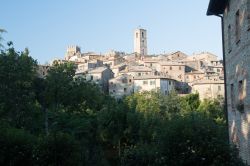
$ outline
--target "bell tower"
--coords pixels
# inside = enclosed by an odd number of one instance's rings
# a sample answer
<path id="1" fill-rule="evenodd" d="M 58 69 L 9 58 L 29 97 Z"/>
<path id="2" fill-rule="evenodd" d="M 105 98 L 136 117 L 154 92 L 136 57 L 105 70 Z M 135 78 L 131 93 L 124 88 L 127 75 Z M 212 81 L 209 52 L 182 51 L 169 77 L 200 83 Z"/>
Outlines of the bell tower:
<path id="1" fill-rule="evenodd" d="M 135 30 L 134 33 L 134 52 L 140 55 L 140 56 L 144 56 L 147 55 L 147 31 L 144 29 L 139 28 Z"/>

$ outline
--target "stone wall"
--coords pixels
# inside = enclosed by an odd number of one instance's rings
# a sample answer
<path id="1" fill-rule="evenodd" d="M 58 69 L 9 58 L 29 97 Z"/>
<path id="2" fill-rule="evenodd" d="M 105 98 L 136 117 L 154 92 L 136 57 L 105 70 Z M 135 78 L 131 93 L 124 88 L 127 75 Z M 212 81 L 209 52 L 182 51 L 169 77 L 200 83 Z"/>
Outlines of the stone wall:
<path id="1" fill-rule="evenodd" d="M 226 63 L 226 80 L 227 86 L 228 113 L 229 127 L 230 141 L 234 143 L 238 146 L 240 154 L 243 160 L 250 164 L 250 141 L 249 143 L 250 133 L 249 125 L 250 121 L 250 82 L 249 78 L 250 66 L 250 34 L 249 27 L 250 23 L 249 18 L 250 8 L 248 8 L 250 1 L 248 0 L 231 0 L 224 13 L 224 32 Z M 238 30 L 239 37 L 237 37 L 237 26 Z M 244 105 L 244 109 L 238 106 Z M 237 22 L 237 17 L 239 18 Z"/>

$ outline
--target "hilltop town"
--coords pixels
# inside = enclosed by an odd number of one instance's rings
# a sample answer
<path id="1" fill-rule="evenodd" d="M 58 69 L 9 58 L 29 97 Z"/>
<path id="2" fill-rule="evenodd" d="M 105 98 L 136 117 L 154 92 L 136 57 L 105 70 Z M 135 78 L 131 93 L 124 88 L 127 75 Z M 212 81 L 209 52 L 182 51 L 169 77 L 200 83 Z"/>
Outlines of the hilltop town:
<path id="1" fill-rule="evenodd" d="M 82 52 L 80 46 L 68 46 L 65 56 L 65 59 L 61 59 L 54 60 L 52 64 L 57 63 L 71 62 L 78 66 L 74 77 L 80 77 L 95 83 L 105 92 L 117 99 L 119 99 L 137 92 L 147 91 L 159 89 L 163 94 L 168 95 L 173 89 L 179 94 L 199 93 L 201 100 L 208 98 L 210 99 L 223 98 L 224 96 L 224 75 L 222 61 L 214 54 L 207 52 L 203 52 L 191 55 L 188 55 L 180 51 L 172 52 L 174 53 L 155 55 L 148 55 L 147 38 L 147 30 L 139 28 L 134 31 L 134 52 L 129 54 L 112 50 L 104 54 L 100 54 L 92 52 Z M 40 77 L 45 77 L 50 66 L 46 65 L 40 65 L 38 72 Z"/>
<path id="2" fill-rule="evenodd" d="M 222 55 L 216 55 L 203 49 L 211 50 L 221 45 L 214 40 L 218 31 L 211 30 L 210 26 L 218 23 L 202 17 L 194 17 L 200 15 L 205 15 L 204 11 L 199 14 L 198 8 L 203 8 L 205 2 L 194 3 L 186 2 L 181 3 L 160 1 L 144 2 L 128 1 L 115 3 L 106 1 L 102 4 L 93 1 L 83 2 L 49 2 L 33 3 L 31 11 L 30 2 L 10 3 L 5 1 L 2 12 L 7 13 L 15 8 L 16 19 L 12 14 L 2 14 L 4 28 L 0 28 L 0 165 L 6 165 L 17 166 L 21 165 L 34 166 L 60 165 L 65 166 L 77 165 L 104 166 L 164 165 L 177 166 L 250 166 L 250 80 L 250 55 L 250 0 L 209 0 L 206 16 L 216 16 L 220 24 L 222 51 Z M 115 31 L 122 35 L 133 38 L 134 49 L 126 52 L 114 50 L 103 53 L 92 52 L 79 45 L 69 45 L 59 59 L 54 59 L 49 63 L 39 65 L 37 61 L 59 51 L 64 51 L 64 48 L 56 49 L 58 45 L 63 45 L 67 42 L 77 41 L 81 43 L 83 39 L 90 42 L 88 47 L 110 47 L 109 41 L 114 41 L 117 36 Z M 141 22 L 153 31 L 154 35 L 160 35 L 158 42 L 154 42 L 153 50 L 164 50 L 165 39 L 171 41 L 169 48 L 179 48 L 172 52 L 155 54 L 151 49 L 147 30 L 140 27 L 134 30 L 132 34 L 121 33 L 122 29 L 113 26 L 118 25 L 126 30 L 130 26 Z M 191 54 L 185 51 L 192 48 L 205 51 Z M 8 31 L 13 41 L 3 42 L 8 38 L 1 36 Z M 23 50 L 19 48 L 23 43 L 31 47 Z M 49 7 L 53 10 L 41 10 L 43 6 Z M 130 12 L 123 12 L 125 7 L 129 7 Z M 118 43 L 114 43 L 110 48 L 116 48 Z M 107 28 L 112 31 L 112 35 L 108 33 Z M 52 6 L 61 7 L 56 10 Z M 196 43 L 201 39 L 205 42 Z M 67 20 L 66 14 L 70 20 L 70 24 Z M 36 58 L 30 56 L 30 51 Z M 178 10 L 183 13 L 174 13 Z M 151 24 L 148 20 L 154 20 Z M 17 23 L 14 27 L 13 21 Z M 201 37 L 198 41 L 196 37 Z"/>

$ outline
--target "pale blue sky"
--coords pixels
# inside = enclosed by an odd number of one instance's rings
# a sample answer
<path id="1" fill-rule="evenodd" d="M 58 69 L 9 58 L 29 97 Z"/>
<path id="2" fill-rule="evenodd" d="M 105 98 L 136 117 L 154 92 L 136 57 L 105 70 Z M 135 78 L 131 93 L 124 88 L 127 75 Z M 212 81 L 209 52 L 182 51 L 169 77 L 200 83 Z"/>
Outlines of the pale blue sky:
<path id="1" fill-rule="evenodd" d="M 41 63 L 48 61 L 54 58 L 63 58 L 66 50 L 67 45 L 79 45 L 83 52 L 89 51 L 100 52 L 104 53 L 111 49 L 119 51 L 124 51 L 129 53 L 133 52 L 133 30 L 139 26 L 148 30 L 148 45 L 149 53 L 152 54 L 173 52 L 179 50 L 189 54 L 196 52 L 208 51 L 222 57 L 220 19 L 212 16 L 206 16 L 206 12 L 209 0 L 5 0 L 1 0 L 0 13 L 0 27 L 5 29 L 9 32 L 3 35 L 5 41 L 13 41 L 16 48 L 20 51 L 27 47 L 29 48 L 31 55 Z"/>

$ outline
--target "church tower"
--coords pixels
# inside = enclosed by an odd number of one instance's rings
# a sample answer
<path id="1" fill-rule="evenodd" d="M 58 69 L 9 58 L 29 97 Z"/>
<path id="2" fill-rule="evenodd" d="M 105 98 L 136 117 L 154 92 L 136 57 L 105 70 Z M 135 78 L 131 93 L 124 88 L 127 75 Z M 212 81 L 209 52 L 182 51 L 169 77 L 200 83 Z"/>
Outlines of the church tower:
<path id="1" fill-rule="evenodd" d="M 140 29 L 136 29 L 134 32 L 134 52 L 140 55 L 141 56 L 143 56 L 147 55 L 147 31 L 144 29 L 138 28 Z"/>

